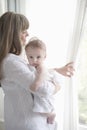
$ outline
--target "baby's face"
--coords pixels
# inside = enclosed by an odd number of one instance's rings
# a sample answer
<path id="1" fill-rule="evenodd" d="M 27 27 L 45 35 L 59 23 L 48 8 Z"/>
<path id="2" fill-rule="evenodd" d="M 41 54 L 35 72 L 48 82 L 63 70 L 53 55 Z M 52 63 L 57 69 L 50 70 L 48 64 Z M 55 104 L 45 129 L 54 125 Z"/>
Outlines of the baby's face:
<path id="1" fill-rule="evenodd" d="M 41 64 L 43 64 L 44 61 L 46 57 L 46 55 L 45 51 L 39 48 L 31 48 L 29 47 L 26 51 L 27 59 L 28 57 L 29 64 L 35 67 L 36 67 Z"/>

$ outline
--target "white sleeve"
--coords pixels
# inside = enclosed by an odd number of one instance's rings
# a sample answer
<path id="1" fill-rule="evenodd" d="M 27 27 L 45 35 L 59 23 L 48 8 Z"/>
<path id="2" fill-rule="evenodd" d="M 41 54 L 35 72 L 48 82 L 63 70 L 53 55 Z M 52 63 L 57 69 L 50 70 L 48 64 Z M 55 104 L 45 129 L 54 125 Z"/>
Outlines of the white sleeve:
<path id="1" fill-rule="evenodd" d="M 29 69 L 26 63 L 24 62 L 23 61 L 23 60 L 16 59 L 15 61 L 15 59 L 11 60 L 10 59 L 6 61 L 4 65 L 3 70 L 5 77 L 4 75 L 5 82 L 7 82 L 6 86 L 8 84 L 10 88 L 11 84 L 10 86 L 11 83 L 16 84 L 15 86 L 16 86 L 19 87 L 17 86 L 22 87 L 26 89 L 29 90 L 29 86 L 31 85 L 35 78 L 35 76 L 33 72 L 29 70 Z"/>
<path id="2" fill-rule="evenodd" d="M 51 81 L 47 81 L 47 80 L 43 82 L 39 88 L 34 94 L 41 96 L 45 96 L 46 98 L 46 96 L 49 97 L 47 96 L 53 95 L 54 91 L 55 91 L 55 87 L 53 83 Z"/>
<path id="3" fill-rule="evenodd" d="M 36 92 L 34 92 L 35 95 L 42 96 L 48 96 L 53 95 L 55 90 L 55 85 L 51 82 L 53 81 L 56 85 L 60 85 L 60 87 L 63 87 L 64 83 L 64 76 L 63 76 L 54 70 L 49 70 L 49 77 L 51 78 L 49 78 L 44 81 Z"/>
<path id="4" fill-rule="evenodd" d="M 53 94 L 55 90 L 55 85 L 50 81 L 53 81 L 57 86 L 59 83 L 60 87 L 63 87 L 64 83 L 64 76 L 63 76 L 54 70 L 51 70 L 49 71 L 50 75 L 50 80 L 45 80 L 43 84 L 42 82 L 42 84 L 36 92 L 35 94 L 34 92 L 34 94 L 42 96 L 46 96 L 53 95 Z"/>
<path id="5" fill-rule="evenodd" d="M 52 73 L 53 73 L 53 77 L 52 79 L 56 85 L 57 84 L 58 84 L 62 87 L 64 83 L 64 76 L 63 76 L 54 70 Z"/>

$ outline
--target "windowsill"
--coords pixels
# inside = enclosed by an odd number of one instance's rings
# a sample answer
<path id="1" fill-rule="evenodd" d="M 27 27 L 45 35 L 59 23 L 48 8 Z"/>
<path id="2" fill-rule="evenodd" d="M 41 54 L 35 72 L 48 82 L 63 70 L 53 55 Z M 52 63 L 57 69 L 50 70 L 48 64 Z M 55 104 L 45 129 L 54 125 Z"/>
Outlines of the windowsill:
<path id="1" fill-rule="evenodd" d="M 85 125 L 79 125 L 79 130 L 87 130 L 87 126 Z"/>

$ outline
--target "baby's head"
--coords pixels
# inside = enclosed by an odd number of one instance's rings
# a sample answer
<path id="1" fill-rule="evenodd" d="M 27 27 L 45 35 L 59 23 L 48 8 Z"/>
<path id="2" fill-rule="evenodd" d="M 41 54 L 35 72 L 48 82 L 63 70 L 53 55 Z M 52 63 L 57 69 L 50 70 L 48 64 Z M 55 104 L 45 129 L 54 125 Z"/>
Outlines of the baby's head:
<path id="1" fill-rule="evenodd" d="M 35 37 L 34 37 L 30 39 L 28 43 L 25 47 L 25 53 L 26 51 L 27 58 L 29 62 L 29 64 L 35 67 L 36 67 L 41 64 L 42 64 L 46 57 L 46 45 L 43 43 L 44 42 L 39 39 Z"/>

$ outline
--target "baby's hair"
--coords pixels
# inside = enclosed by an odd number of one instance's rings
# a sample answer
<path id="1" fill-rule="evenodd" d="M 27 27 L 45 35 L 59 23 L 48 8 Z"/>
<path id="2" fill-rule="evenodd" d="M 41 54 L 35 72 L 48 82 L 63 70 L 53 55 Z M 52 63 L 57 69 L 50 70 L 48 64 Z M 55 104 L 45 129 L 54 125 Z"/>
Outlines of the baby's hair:
<path id="1" fill-rule="evenodd" d="M 32 48 L 39 48 L 44 50 L 45 52 L 46 50 L 46 46 L 44 42 L 36 37 L 32 37 L 29 41 L 27 45 L 25 47 L 26 52 L 29 47 Z"/>

